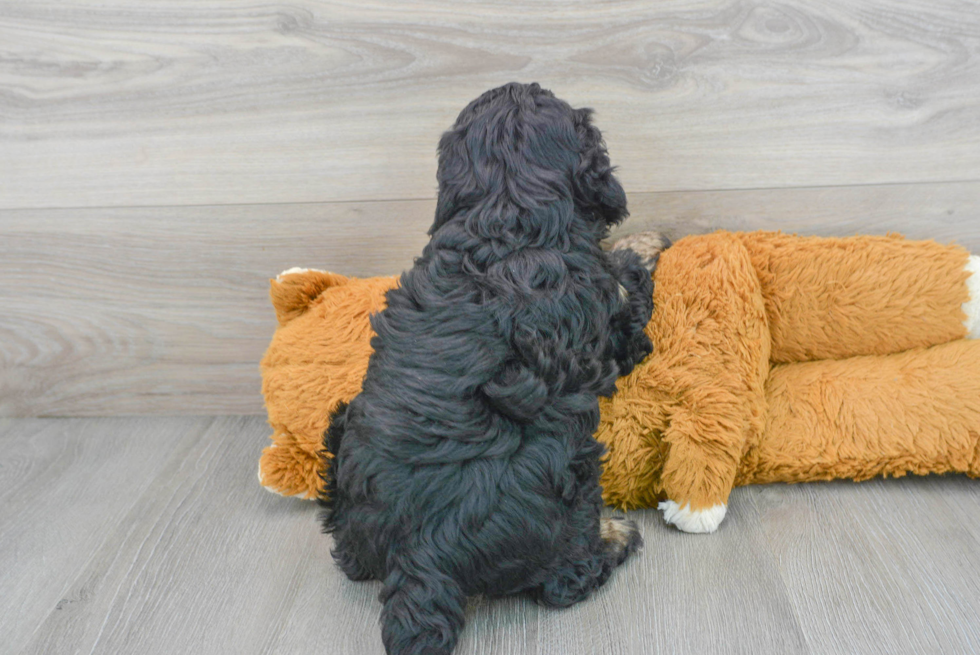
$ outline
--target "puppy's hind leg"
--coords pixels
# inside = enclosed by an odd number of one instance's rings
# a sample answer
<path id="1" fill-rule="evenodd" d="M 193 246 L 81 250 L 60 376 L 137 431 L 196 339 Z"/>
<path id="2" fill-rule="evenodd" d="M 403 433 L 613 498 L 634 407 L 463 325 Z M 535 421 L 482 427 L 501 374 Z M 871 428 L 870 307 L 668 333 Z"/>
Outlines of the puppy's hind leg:
<path id="1" fill-rule="evenodd" d="M 383 641 L 388 655 L 449 655 L 457 643 L 464 621 L 465 596 L 457 582 L 449 576 L 437 571 L 420 567 L 412 562 L 404 562 L 389 573 L 379 598 L 384 605 L 381 618 Z"/>
<path id="2" fill-rule="evenodd" d="M 576 545 L 545 582 L 530 593 L 539 604 L 560 607 L 567 607 L 583 600 L 593 591 L 605 584 L 614 569 L 625 561 L 629 555 L 642 547 L 642 539 L 635 523 L 622 517 L 603 517 L 599 523 L 599 535 L 583 534 Z"/>
<path id="3" fill-rule="evenodd" d="M 336 564 L 345 574 L 351 581 L 358 581 L 371 580 L 373 576 L 369 568 L 359 560 L 355 553 L 350 549 L 339 544 L 336 548 L 332 550 L 332 555 Z"/>
<path id="4" fill-rule="evenodd" d="M 642 538 L 636 525 L 633 521 L 620 516 L 602 517 L 600 524 L 600 536 L 605 547 L 605 554 L 614 567 L 623 563 L 628 557 L 642 546 Z"/>

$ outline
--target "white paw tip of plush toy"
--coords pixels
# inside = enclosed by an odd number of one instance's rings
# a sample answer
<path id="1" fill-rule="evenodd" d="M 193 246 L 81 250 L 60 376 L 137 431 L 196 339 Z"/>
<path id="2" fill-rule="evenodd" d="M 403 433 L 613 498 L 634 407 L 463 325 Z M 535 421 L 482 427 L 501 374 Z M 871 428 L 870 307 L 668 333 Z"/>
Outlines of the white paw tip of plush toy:
<path id="1" fill-rule="evenodd" d="M 261 486 L 268 491 L 274 494 L 286 497 L 290 497 L 271 486 L 266 485 L 263 476 L 261 462 L 259 463 L 257 474 L 258 479 Z M 305 500 L 316 500 L 315 496 L 303 494 L 297 494 L 291 497 L 294 497 Z M 272 444 L 272 448 L 279 447 L 275 444 Z"/>
<path id="2" fill-rule="evenodd" d="M 688 504 L 682 507 L 672 500 L 659 502 L 658 509 L 662 511 L 666 522 L 674 525 L 682 531 L 690 533 L 711 533 L 715 532 L 725 517 L 727 509 L 726 504 L 718 504 L 704 510 L 692 510 Z"/>
<path id="3" fill-rule="evenodd" d="M 312 269 L 306 268 L 294 267 L 283 271 L 276 276 L 276 282 L 281 282 L 283 277 L 288 275 L 305 273 L 313 271 L 314 272 L 328 273 L 328 271 L 324 271 L 320 269 Z"/>
<path id="4" fill-rule="evenodd" d="M 967 338 L 980 339 L 980 256 L 976 255 L 971 255 L 964 269 L 972 274 L 967 280 L 967 285 L 970 295 L 970 300 L 962 305 L 962 309 L 967 317 L 964 323 L 967 330 Z"/>
<path id="5" fill-rule="evenodd" d="M 258 468 L 258 479 L 262 487 L 268 491 L 275 494 L 279 495 L 283 495 L 278 490 L 271 486 L 266 485 L 263 476 L 261 462 Z"/>

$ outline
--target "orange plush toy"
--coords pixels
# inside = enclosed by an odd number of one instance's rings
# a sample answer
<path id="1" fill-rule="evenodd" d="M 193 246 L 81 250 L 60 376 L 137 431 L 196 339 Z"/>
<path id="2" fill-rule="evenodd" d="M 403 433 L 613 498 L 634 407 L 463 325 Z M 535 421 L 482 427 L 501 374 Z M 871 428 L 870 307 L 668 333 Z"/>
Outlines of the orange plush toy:
<path id="1" fill-rule="evenodd" d="M 722 521 L 733 485 L 951 472 L 980 476 L 980 259 L 961 248 L 892 237 L 812 238 L 776 233 L 718 233 L 684 238 L 662 253 L 655 275 L 655 312 L 647 328 L 655 352 L 619 382 L 617 396 L 600 400 L 602 419 L 595 436 L 609 449 L 602 480 L 606 502 L 624 509 L 659 506 L 667 521 L 688 532 L 713 532 Z M 329 273 L 291 269 L 272 282 L 271 294 L 280 324 L 262 364 L 263 386 L 274 442 L 263 452 L 258 473 L 263 486 L 280 494 L 314 498 L 318 495 L 321 437 L 335 406 L 357 394 L 371 351 L 368 315 L 384 307 L 384 293 L 398 278 L 353 279 Z M 650 256 L 658 240 L 639 234 L 613 246 L 635 248 Z"/>
<path id="2" fill-rule="evenodd" d="M 279 326 L 261 363 L 263 390 L 269 423 L 273 429 L 272 444 L 263 451 L 259 466 L 259 480 L 268 490 L 287 496 L 316 499 L 321 485 L 319 473 L 322 438 L 331 414 L 340 402 L 348 402 L 359 392 L 371 352 L 370 340 L 373 335 L 369 322 L 369 315 L 385 308 L 385 291 L 397 285 L 395 277 L 357 279 L 313 269 L 294 268 L 283 272 L 271 284 L 270 295 Z"/>

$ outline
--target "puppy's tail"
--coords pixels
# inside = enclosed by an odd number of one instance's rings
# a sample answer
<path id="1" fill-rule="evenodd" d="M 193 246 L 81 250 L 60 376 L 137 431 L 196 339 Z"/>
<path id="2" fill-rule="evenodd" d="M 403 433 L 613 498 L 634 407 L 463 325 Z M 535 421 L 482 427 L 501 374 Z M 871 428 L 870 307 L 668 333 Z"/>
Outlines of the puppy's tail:
<path id="1" fill-rule="evenodd" d="M 328 511 L 323 513 L 324 526 L 325 530 L 330 531 L 330 517 L 335 506 L 337 491 L 337 477 L 338 461 L 337 457 L 346 428 L 346 423 L 348 403 L 342 402 L 337 407 L 331 417 L 329 425 L 323 436 L 323 446 L 320 452 L 320 459 L 319 476 L 322 482 L 321 489 L 317 502 Z"/>

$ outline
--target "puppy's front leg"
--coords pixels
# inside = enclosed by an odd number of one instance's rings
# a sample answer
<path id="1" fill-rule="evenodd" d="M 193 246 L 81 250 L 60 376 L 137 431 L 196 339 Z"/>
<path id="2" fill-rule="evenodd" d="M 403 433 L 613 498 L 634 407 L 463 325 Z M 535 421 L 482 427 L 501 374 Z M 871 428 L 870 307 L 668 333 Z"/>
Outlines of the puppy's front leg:
<path id="1" fill-rule="evenodd" d="M 618 240 L 612 245 L 610 250 L 614 253 L 621 250 L 631 250 L 639 256 L 639 262 L 652 276 L 655 271 L 661 253 L 671 247 L 671 240 L 663 234 L 657 231 L 646 231 L 628 235 Z"/>
<path id="2" fill-rule="evenodd" d="M 645 331 L 653 310 L 653 284 L 651 275 L 640 256 L 630 249 L 619 249 L 608 254 L 608 260 L 612 275 L 616 279 L 620 296 L 613 301 L 618 305 L 612 313 L 611 322 L 612 333 L 611 335 L 613 354 L 621 376 L 629 374 L 635 365 L 652 352 L 653 346 Z"/>

